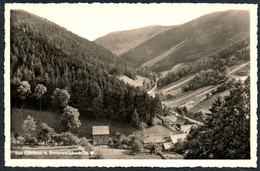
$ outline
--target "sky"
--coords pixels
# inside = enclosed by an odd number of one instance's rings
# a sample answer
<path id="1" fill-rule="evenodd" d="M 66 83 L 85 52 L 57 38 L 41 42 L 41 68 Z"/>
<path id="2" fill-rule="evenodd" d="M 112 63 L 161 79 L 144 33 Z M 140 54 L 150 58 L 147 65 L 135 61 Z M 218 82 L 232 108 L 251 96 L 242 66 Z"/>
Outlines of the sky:
<path id="1" fill-rule="evenodd" d="M 115 4 L 111 3 L 105 4 L 96 3 L 92 4 L 80 3 L 76 4 L 9 4 L 11 9 L 22 9 L 47 19 L 89 40 L 94 40 L 111 32 L 117 31 L 128 30 L 153 25 L 163 25 L 167 26 L 172 25 L 182 24 L 191 20 L 212 12 L 229 10 L 240 9 L 249 9 L 251 5 L 227 4 L 168 4 L 164 3 L 160 4 Z"/>

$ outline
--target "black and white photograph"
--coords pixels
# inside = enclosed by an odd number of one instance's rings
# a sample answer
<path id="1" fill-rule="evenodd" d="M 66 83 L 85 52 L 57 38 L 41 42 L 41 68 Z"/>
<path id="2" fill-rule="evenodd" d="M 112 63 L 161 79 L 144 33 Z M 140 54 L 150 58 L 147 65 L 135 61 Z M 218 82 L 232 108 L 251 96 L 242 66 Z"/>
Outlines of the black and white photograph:
<path id="1" fill-rule="evenodd" d="M 257 154 L 257 4 L 191 4 L 166 3 L 136 4 L 119 3 L 29 4 L 5 4 L 5 115 L 5 160 L 7 166 L 48 166 L 143 167 L 256 167 Z"/>

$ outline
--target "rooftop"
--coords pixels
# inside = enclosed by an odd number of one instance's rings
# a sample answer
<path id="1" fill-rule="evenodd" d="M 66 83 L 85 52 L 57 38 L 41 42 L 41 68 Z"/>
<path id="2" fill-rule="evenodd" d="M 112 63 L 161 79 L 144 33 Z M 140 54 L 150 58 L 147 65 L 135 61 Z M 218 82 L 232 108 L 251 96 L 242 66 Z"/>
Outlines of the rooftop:
<path id="1" fill-rule="evenodd" d="M 92 135 L 109 135 L 110 134 L 109 131 L 109 126 L 92 126 Z"/>
<path id="2" fill-rule="evenodd" d="M 186 119 L 178 117 L 176 121 L 176 124 L 179 125 L 186 125 L 184 124 L 188 122 L 188 120 Z"/>
<path id="3" fill-rule="evenodd" d="M 168 122 L 175 123 L 177 119 L 177 117 L 176 116 L 170 115 L 171 116 L 167 116 L 165 120 Z"/>
<path id="4" fill-rule="evenodd" d="M 173 147 L 173 146 L 172 142 L 166 142 L 168 143 L 163 143 L 164 149 L 166 150 L 174 148 Z"/>
<path id="5" fill-rule="evenodd" d="M 188 133 L 184 134 L 179 134 L 171 135 L 170 137 L 171 141 L 173 144 L 178 142 L 178 139 L 183 140 L 186 138 L 187 134 Z"/>
<path id="6" fill-rule="evenodd" d="M 196 125 L 194 124 L 190 125 L 182 125 L 181 128 L 185 133 L 188 133 L 193 125 L 194 126 Z"/>

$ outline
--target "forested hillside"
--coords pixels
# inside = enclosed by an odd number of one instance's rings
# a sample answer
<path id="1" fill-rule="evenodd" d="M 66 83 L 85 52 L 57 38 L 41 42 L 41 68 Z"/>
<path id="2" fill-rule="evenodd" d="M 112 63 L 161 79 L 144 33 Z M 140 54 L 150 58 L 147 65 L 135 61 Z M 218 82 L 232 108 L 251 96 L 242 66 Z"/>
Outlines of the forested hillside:
<path id="1" fill-rule="evenodd" d="M 19 38 L 20 38 L 21 34 L 28 34 L 28 36 L 24 38 L 23 42 L 31 47 L 31 44 L 28 44 L 28 39 L 36 35 L 42 39 L 41 41 L 45 42 L 54 48 L 62 52 L 66 58 L 67 57 L 74 58 L 74 60 L 83 60 L 90 64 L 106 71 L 112 74 L 124 74 L 132 78 L 136 77 L 132 66 L 125 61 L 119 58 L 114 54 L 108 50 L 103 47 L 85 39 L 45 19 L 34 15 L 24 11 L 11 11 L 11 22 L 14 29 L 18 29 L 20 32 Z M 32 50 L 38 49 L 32 44 Z M 26 48 L 26 54 L 28 50 Z M 19 33 L 15 33 L 18 35 Z"/>
<path id="2" fill-rule="evenodd" d="M 139 89 L 125 84 L 115 77 L 119 74 L 124 74 L 134 78 L 134 70 L 122 60 L 117 58 L 113 53 L 94 43 L 84 39 L 74 34 L 59 26 L 44 19 L 23 11 L 11 11 L 11 83 L 11 98 L 12 106 L 31 108 L 38 108 L 38 103 L 35 103 L 40 100 L 43 110 L 47 109 L 60 110 L 60 105 L 56 102 L 62 100 L 66 104 L 61 104 L 63 107 L 69 105 L 78 108 L 81 116 L 97 118 L 104 117 L 123 123 L 131 123 L 134 114 L 138 113 L 139 120 L 149 124 L 152 122 L 153 117 L 161 112 L 161 104 L 159 99 L 151 97 L 145 92 Z M 37 96 L 37 92 L 43 87 L 47 88 L 42 92 L 41 96 Z M 63 96 L 56 97 L 58 90 Z"/>
<path id="3" fill-rule="evenodd" d="M 154 64 L 148 67 L 157 72 L 168 70 L 175 65 L 179 63 L 189 62 L 193 62 L 229 45 L 233 43 L 245 40 L 249 37 L 249 11 L 225 11 L 223 12 L 218 12 L 206 15 L 181 25 L 176 26 L 157 35 L 124 53 L 120 57 L 138 66 L 139 66 L 147 62 Z M 157 60 L 156 64 L 151 61 L 155 59 Z"/>
<path id="4" fill-rule="evenodd" d="M 95 40 L 95 43 L 99 44 L 110 50 L 114 53 L 118 55 L 119 55 L 140 44 L 158 34 L 166 30 L 172 28 L 168 26 L 160 26 L 156 25 L 154 26 L 149 26 L 141 28 L 130 30 L 114 32 L 110 33 Z"/>
<path id="5" fill-rule="evenodd" d="M 233 43 L 230 45 L 216 51 L 216 52 L 197 60 L 193 62 L 187 63 L 181 68 L 174 72 L 169 73 L 162 78 L 158 80 L 158 87 L 162 87 L 167 85 L 173 82 L 177 81 L 182 78 L 189 75 L 198 73 L 202 71 L 205 71 L 209 69 L 213 69 L 218 73 L 215 78 L 212 77 L 214 77 L 211 73 L 209 76 L 215 80 L 211 83 L 209 78 L 202 80 L 203 84 L 203 86 L 208 85 L 212 85 L 222 82 L 220 81 L 224 79 L 215 79 L 220 74 L 225 71 L 226 68 L 232 66 L 236 65 L 250 61 L 250 50 L 249 46 L 250 46 L 249 38 L 244 40 Z M 224 72 L 222 76 L 228 74 Z M 202 87 L 202 83 L 201 85 L 198 87 Z"/>

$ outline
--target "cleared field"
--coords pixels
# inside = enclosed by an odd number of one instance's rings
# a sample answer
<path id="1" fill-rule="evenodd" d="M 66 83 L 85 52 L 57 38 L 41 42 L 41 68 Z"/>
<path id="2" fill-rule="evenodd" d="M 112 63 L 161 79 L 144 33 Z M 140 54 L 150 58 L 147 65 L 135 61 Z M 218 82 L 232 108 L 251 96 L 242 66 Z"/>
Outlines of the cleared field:
<path id="1" fill-rule="evenodd" d="M 125 81 L 124 82 L 136 87 L 140 86 L 140 87 L 144 86 L 142 84 L 144 80 L 149 81 L 150 81 L 150 79 L 143 77 L 139 75 L 136 76 L 138 77 L 134 80 L 126 76 L 119 76 L 118 79 L 123 80 L 121 81 Z"/>
<path id="2" fill-rule="evenodd" d="M 55 129 L 56 132 L 60 132 L 59 124 L 60 118 L 62 114 L 60 113 L 53 112 L 49 111 L 44 111 L 40 112 L 35 110 L 27 109 L 25 109 L 21 110 L 16 108 L 11 110 L 11 129 L 12 133 L 16 132 L 20 135 L 23 135 L 22 125 L 28 114 L 34 117 L 34 118 L 36 122 L 36 131 L 33 132 L 34 137 L 35 135 L 36 137 L 40 129 L 40 123 L 45 123 L 51 127 Z M 88 138 L 91 138 L 91 131 L 92 126 L 105 125 L 111 126 L 110 127 L 110 134 L 111 136 L 115 135 L 117 131 L 122 132 L 127 135 L 131 134 L 134 131 L 136 131 L 136 128 L 122 124 L 117 123 L 112 121 L 110 124 L 110 121 L 105 119 L 101 119 L 100 121 L 93 120 L 80 116 L 81 125 L 79 129 L 74 131 L 73 132 L 78 134 L 79 138 L 84 136 Z"/>
<path id="3" fill-rule="evenodd" d="M 60 131 L 59 125 L 59 121 L 61 117 L 62 114 L 50 111 L 43 111 L 41 112 L 36 110 L 24 109 L 13 108 L 12 110 L 11 108 L 11 132 L 13 133 L 15 132 L 19 134 L 19 135 L 23 135 L 22 125 L 24 120 L 26 119 L 27 115 L 29 115 L 33 116 L 35 121 L 36 121 L 36 129 L 33 133 L 32 131 L 33 136 L 37 136 L 40 130 L 40 125 L 41 123 L 45 123 L 49 126 L 53 128 L 58 132 Z"/>
<path id="4" fill-rule="evenodd" d="M 180 63 L 175 65 L 169 70 L 161 72 L 161 76 L 162 75 L 161 77 L 164 77 L 169 73 L 178 71 L 180 69 L 185 65 L 184 63 Z"/>
<path id="5" fill-rule="evenodd" d="M 151 127 L 146 130 L 148 136 L 159 136 L 157 135 L 164 136 L 168 136 L 172 134 L 172 132 L 170 130 L 163 126 L 159 125 L 154 125 L 156 126 Z"/>
<path id="6" fill-rule="evenodd" d="M 230 69 L 231 71 L 227 74 L 230 75 L 231 75 L 235 73 L 241 71 L 239 70 L 243 70 L 243 68 L 250 68 L 250 62 L 248 62 L 243 64 L 242 64 L 231 67 Z"/>
<path id="7" fill-rule="evenodd" d="M 203 98 L 204 95 L 216 88 L 214 87 L 216 86 L 208 86 L 192 91 L 187 92 L 183 92 L 179 94 L 178 94 L 176 98 L 170 100 L 164 101 L 162 103 L 168 106 L 173 107 L 181 106 L 187 104 L 189 104 L 189 106 L 192 106 L 202 98 Z"/>
<path id="8" fill-rule="evenodd" d="M 245 76 L 250 74 L 250 63 L 247 63 L 244 67 L 244 65 L 240 68 L 238 69 L 240 70 L 235 70 L 233 73 L 233 75 L 240 76 Z"/>
<path id="9" fill-rule="evenodd" d="M 210 98 L 203 101 L 199 103 L 198 103 L 191 108 L 190 109 L 191 112 L 196 112 L 201 111 L 205 113 L 209 113 L 209 109 L 212 105 L 212 104 L 218 96 L 222 97 L 227 95 L 229 92 L 230 91 L 226 91 L 224 92 L 218 93 L 210 97 Z"/>
<path id="10" fill-rule="evenodd" d="M 166 93 L 164 92 L 173 91 L 177 89 L 182 87 L 183 86 L 194 77 L 194 75 L 190 75 L 190 76 L 185 77 L 179 80 L 164 87 L 160 89 L 160 91 Z"/>
<path id="11" fill-rule="evenodd" d="M 210 107 L 216 96 L 217 95 L 215 95 L 209 99 L 206 99 L 206 94 L 217 88 L 220 85 L 210 86 L 206 86 L 193 91 L 183 92 L 181 88 L 190 80 L 192 79 L 194 75 L 190 75 L 192 76 L 185 77 L 181 79 L 180 80 L 158 90 L 166 94 L 168 94 L 174 96 L 174 98 L 169 100 L 163 101 L 162 103 L 169 107 L 186 106 L 187 108 L 188 109 L 193 111 L 194 112 L 201 111 L 208 112 L 208 107 Z M 245 63 L 230 67 L 230 71 L 228 75 L 232 75 L 234 76 L 232 77 L 236 77 L 241 80 L 247 78 L 235 76 L 233 75 L 243 71 L 244 72 L 248 71 L 250 67 L 250 62 L 246 62 L 248 63 Z M 225 95 L 228 92 L 224 92 Z M 218 94 L 221 95 L 223 94 Z"/>

